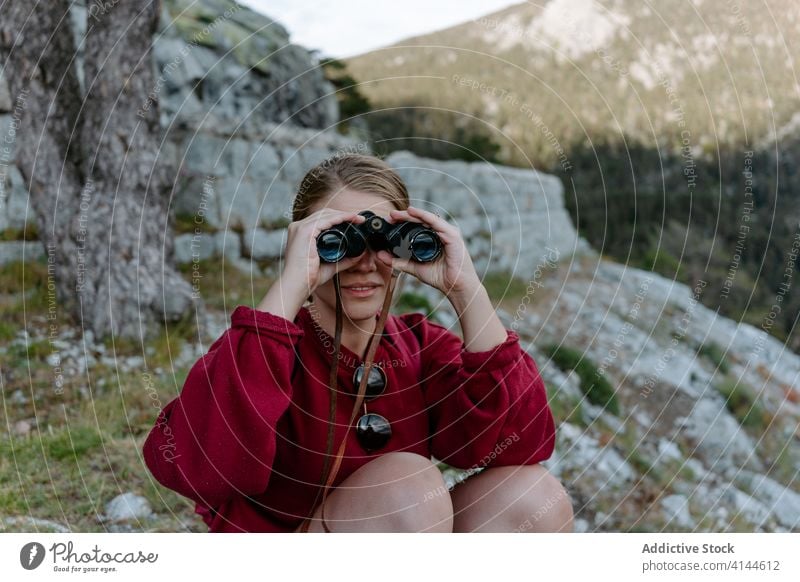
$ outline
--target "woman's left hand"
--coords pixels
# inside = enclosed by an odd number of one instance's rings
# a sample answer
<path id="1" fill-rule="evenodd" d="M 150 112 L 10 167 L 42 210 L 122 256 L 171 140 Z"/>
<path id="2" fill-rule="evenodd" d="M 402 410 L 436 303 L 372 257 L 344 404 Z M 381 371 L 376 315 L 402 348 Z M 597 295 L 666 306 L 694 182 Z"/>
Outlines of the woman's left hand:
<path id="1" fill-rule="evenodd" d="M 436 232 L 441 240 L 443 247 L 441 256 L 432 262 L 427 263 L 398 258 L 386 251 L 377 252 L 377 257 L 385 264 L 401 271 L 411 274 L 423 282 L 437 289 L 451 298 L 455 295 L 474 293 L 481 284 L 458 227 L 450 224 L 436 214 L 410 206 L 407 210 L 392 210 L 390 214 L 391 222 L 408 221 L 422 223 Z"/>

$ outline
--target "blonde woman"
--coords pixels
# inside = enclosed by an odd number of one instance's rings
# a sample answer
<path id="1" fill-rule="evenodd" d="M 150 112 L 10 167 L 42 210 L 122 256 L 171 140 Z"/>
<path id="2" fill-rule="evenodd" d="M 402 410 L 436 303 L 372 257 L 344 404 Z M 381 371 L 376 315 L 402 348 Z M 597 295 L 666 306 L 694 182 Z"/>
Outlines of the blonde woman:
<path id="1" fill-rule="evenodd" d="M 163 409 L 144 446 L 144 458 L 157 481 L 191 499 L 212 532 L 370 532 L 455 532 L 572 531 L 572 507 L 563 486 L 538 463 L 552 455 L 555 425 L 536 364 L 520 346 L 517 334 L 501 325 L 457 228 L 435 214 L 409 206 L 408 191 L 398 174 L 379 158 L 355 154 L 332 157 L 307 172 L 294 202 L 283 270 L 256 309 L 239 305 L 231 315 L 231 326 L 192 368 L 180 395 Z M 320 262 L 315 241 L 322 231 L 343 222 L 363 223 L 366 209 L 390 222 L 416 221 L 435 231 L 442 243 L 442 257 L 423 264 L 369 248 L 359 256 L 332 263 Z M 365 401 L 354 426 L 349 425 L 368 344 L 378 320 L 394 269 L 412 276 L 444 293 L 458 314 L 463 339 L 420 314 L 388 315 L 378 342 Z M 335 274 L 340 282 L 342 321 L 335 399 L 329 389 L 336 317 Z M 321 490 L 332 463 L 329 436 L 345 450 L 324 506 L 326 531 L 321 524 Z M 431 456 L 472 476 L 448 490 Z"/>

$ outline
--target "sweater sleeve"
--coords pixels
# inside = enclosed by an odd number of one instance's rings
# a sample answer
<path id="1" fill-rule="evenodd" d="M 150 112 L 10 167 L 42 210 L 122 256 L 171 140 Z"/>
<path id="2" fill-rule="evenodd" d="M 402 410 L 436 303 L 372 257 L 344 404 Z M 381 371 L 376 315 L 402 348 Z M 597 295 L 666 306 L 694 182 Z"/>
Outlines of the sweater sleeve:
<path id="1" fill-rule="evenodd" d="M 508 329 L 505 341 L 494 348 L 483 352 L 468 352 L 462 340 L 444 327 L 431 322 L 420 314 L 414 314 L 408 323 L 420 340 L 423 389 L 430 419 L 432 453 L 439 460 L 460 469 L 475 469 L 490 466 L 534 464 L 550 457 L 555 445 L 555 430 L 553 417 L 547 401 L 545 386 L 535 362 L 522 348 L 517 333 Z"/>
<path id="2" fill-rule="evenodd" d="M 239 305 L 231 315 L 231 326 L 192 367 L 179 396 L 167 404 L 160 413 L 144 444 L 144 460 L 155 478 L 163 485 L 203 505 L 213 508 L 235 493 L 253 495 L 264 491 L 269 480 L 276 447 L 276 424 L 289 405 L 292 394 L 291 377 L 295 360 L 295 345 L 304 332 L 297 324 L 278 316 Z"/>

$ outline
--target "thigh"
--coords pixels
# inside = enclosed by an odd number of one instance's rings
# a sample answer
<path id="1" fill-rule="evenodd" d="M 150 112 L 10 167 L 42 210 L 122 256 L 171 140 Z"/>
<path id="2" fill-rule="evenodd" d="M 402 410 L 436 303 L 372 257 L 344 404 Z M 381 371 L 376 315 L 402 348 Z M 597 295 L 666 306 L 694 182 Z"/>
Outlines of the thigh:
<path id="1" fill-rule="evenodd" d="M 572 531 L 572 508 L 569 496 L 558 480 L 540 464 L 489 468 L 455 486 L 451 494 L 454 512 L 454 531 L 461 532 Z"/>
<path id="2" fill-rule="evenodd" d="M 441 527 L 452 529 L 452 504 L 440 472 L 429 458 L 409 452 L 395 452 L 382 455 L 361 467 L 329 492 L 325 506 L 326 523 L 332 532 L 401 531 L 422 531 L 429 527 L 433 531 Z M 321 532 L 321 506 L 315 510 L 309 532 Z"/>

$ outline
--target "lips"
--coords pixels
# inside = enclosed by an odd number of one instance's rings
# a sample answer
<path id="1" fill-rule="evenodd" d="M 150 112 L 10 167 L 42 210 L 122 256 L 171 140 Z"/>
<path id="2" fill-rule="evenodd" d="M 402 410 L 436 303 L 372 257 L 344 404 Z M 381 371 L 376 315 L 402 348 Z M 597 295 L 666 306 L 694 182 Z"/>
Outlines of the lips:
<path id="1" fill-rule="evenodd" d="M 376 293 L 377 289 L 382 286 L 381 284 L 372 282 L 359 282 L 341 286 L 342 290 L 351 296 L 360 297 L 369 297 Z"/>

